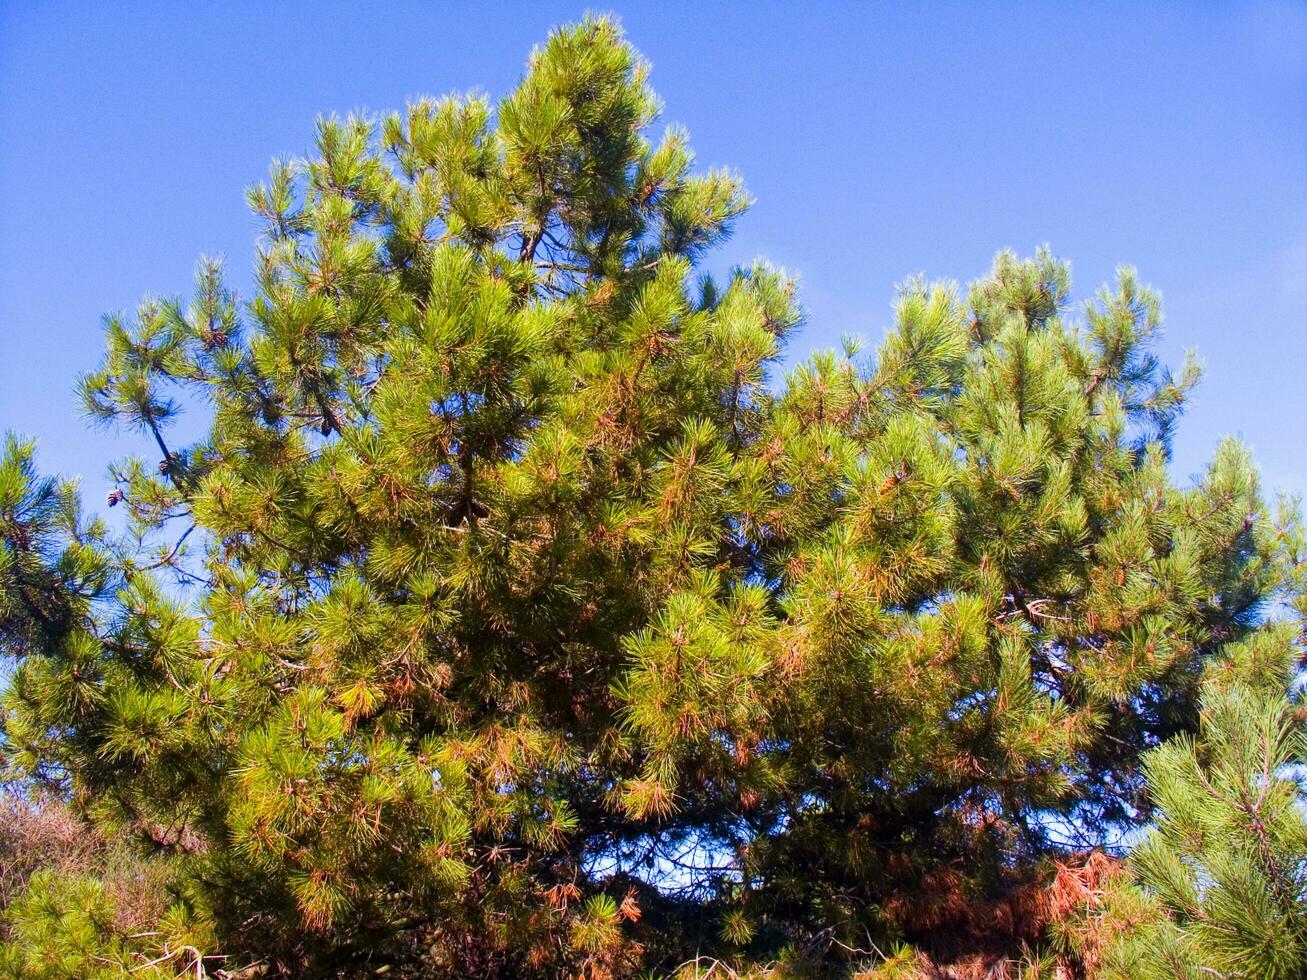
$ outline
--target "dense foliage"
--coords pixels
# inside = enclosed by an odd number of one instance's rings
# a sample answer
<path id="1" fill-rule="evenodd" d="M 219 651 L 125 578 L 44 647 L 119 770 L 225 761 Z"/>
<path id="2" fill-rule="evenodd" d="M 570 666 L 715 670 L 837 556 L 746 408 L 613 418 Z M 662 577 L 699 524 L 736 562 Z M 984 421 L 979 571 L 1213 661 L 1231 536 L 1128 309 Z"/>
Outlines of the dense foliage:
<path id="1" fill-rule="evenodd" d="M 1297 978 L 1307 972 L 1307 820 L 1300 808 L 1298 788 L 1283 776 L 1286 766 L 1304 757 L 1302 718 L 1293 715 L 1279 697 L 1246 689 L 1223 690 L 1211 685 L 1199 744 L 1183 736 L 1151 752 L 1145 764 L 1158 812 L 1157 827 L 1136 851 L 1132 859 L 1143 887 L 1109 897 L 1103 926 L 1119 929 L 1124 941 L 1103 943 L 1113 976 L 1142 978 L 1225 977 Z"/>
<path id="2" fill-rule="evenodd" d="M 14 664 L 3 709 L 6 762 L 26 794 L 66 807 L 161 876 L 151 928 L 119 926 L 105 874 L 39 870 L 9 908 L 8 969 L 24 977 L 150 971 L 526 976 L 665 974 L 701 955 L 747 971 L 917 970 L 922 962 L 1055 958 L 1068 970 L 1123 963 L 1120 942 L 1227 976 L 1296 976 L 1304 963 L 1304 826 L 1285 767 L 1302 758 L 1302 719 L 1285 697 L 1303 648 L 1296 616 L 1270 616 L 1278 599 L 1302 596 L 1299 529 L 1268 515 L 1246 450 L 1227 441 L 1191 487 L 1168 477 L 1169 440 L 1198 371 L 1168 372 L 1155 357 L 1159 299 L 1126 270 L 1074 319 L 1065 262 L 1003 254 L 976 284 L 906 282 L 879 352 L 818 353 L 778 378 L 775 366 L 801 317 L 791 277 L 762 263 L 716 278 L 696 270 L 749 202 L 732 173 L 695 173 L 685 133 L 647 136 L 659 108 L 641 63 L 611 21 L 589 20 L 551 35 L 510 97 L 424 100 L 387 119 L 323 119 L 311 158 L 278 164 L 248 199 L 264 220 L 254 297 L 241 303 L 206 260 L 191 302 L 153 300 L 107 324 L 107 356 L 79 385 L 95 420 L 148 433 L 162 458 L 113 464 L 125 533 L 81 517 L 74 489 L 37 476 L 28 444 L 11 443 L 0 471 L 0 641 Z M 1137 874 L 1083 909 L 1124 923 L 1107 939 L 1031 900 L 1089 849 L 1115 848 L 1151 822 Z M 201 442 L 173 447 L 169 423 L 187 405 L 212 417 Z"/>

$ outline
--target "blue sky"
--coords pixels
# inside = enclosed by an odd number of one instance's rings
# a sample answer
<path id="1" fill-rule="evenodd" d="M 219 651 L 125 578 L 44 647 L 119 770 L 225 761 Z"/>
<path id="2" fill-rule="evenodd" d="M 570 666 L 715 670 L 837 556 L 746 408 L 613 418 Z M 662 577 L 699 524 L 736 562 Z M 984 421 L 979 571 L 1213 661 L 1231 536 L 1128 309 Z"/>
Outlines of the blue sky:
<path id="1" fill-rule="evenodd" d="M 1174 469 L 1181 480 L 1200 470 L 1221 434 L 1239 433 L 1252 445 L 1269 486 L 1307 492 L 1307 4 L 737 4 L 664 2 L 595 5 L 617 13 L 648 60 L 669 121 L 688 126 L 703 165 L 729 165 L 741 172 L 759 202 L 712 264 L 720 266 L 762 255 L 800 274 L 810 319 L 792 354 L 832 345 L 846 332 L 878 340 L 888 324 L 894 284 L 913 273 L 965 281 L 984 273 L 995 250 L 1009 246 L 1027 254 L 1045 240 L 1072 262 L 1077 297 L 1088 297 L 1119 263 L 1129 263 L 1163 293 L 1168 322 L 1162 352 L 1173 363 L 1195 346 L 1208 372 L 1177 438 Z M 199 253 L 223 253 L 236 286 L 247 288 L 257 224 L 242 206 L 242 189 L 264 175 L 270 157 L 305 151 L 317 113 L 400 108 L 409 96 L 479 88 L 499 97 L 515 84 L 531 45 L 587 8 L 577 4 L 256 3 L 178 4 L 0 1 L 0 426 L 40 438 L 42 467 L 80 476 L 93 503 L 108 489 L 107 460 L 146 444 L 86 429 L 72 395 L 73 378 L 99 360 L 101 313 L 133 306 L 141 295 L 185 292 Z"/>

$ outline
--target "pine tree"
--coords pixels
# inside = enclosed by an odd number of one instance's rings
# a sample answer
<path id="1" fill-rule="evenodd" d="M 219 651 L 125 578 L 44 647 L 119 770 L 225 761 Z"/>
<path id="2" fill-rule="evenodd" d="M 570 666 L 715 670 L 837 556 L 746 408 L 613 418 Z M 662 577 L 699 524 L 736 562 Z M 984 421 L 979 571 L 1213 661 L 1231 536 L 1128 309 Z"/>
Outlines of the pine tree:
<path id="1" fill-rule="evenodd" d="M 1305 745 L 1301 711 L 1290 704 L 1275 684 L 1228 683 L 1228 677 L 1215 677 L 1207 683 L 1199 737 L 1182 736 L 1151 751 L 1144 760 L 1148 789 L 1157 809 L 1155 825 L 1124 866 L 1105 876 L 1098 890 L 1082 894 L 1079 906 L 1055 922 L 1051 931 L 1062 964 L 1077 964 L 1083 975 L 1110 978 L 1299 978 L 1307 967 L 1307 823 L 1294 767 L 1302 765 Z"/>
<path id="2" fill-rule="evenodd" d="M 264 222 L 253 298 L 238 300 L 215 261 L 202 261 L 191 301 L 152 299 L 107 323 L 107 355 L 79 386 L 93 420 L 146 434 L 160 455 L 112 465 L 128 528 L 121 541 L 77 518 L 73 495 L 37 479 L 24 449 L 1 472 L 0 640 L 17 661 L 3 715 L 12 772 L 41 780 L 104 833 L 125 835 L 168 868 L 167 945 L 150 951 L 110 931 L 94 880 L 41 876 L 8 917 L 14 941 L 57 953 L 103 945 L 106 961 L 203 969 L 210 955 L 285 976 L 401 969 L 417 975 L 539 976 L 668 973 L 697 955 L 829 974 L 869 963 L 904 940 L 942 960 L 1040 941 L 1001 921 L 1005 901 L 1038 883 L 1049 858 L 1107 843 L 1154 815 L 1143 785 L 1148 750 L 1199 729 L 1201 684 L 1216 666 L 1270 651 L 1281 666 L 1300 654 L 1300 637 L 1265 621 L 1266 604 L 1293 584 L 1246 451 L 1225 442 L 1204 478 L 1183 489 L 1167 476 L 1170 439 L 1198 370 L 1169 374 L 1154 355 L 1160 301 L 1128 270 L 1074 321 L 1068 267 L 1045 251 L 1026 261 L 1005 252 L 971 288 L 913 280 L 901 287 L 893 327 L 876 355 L 818 353 L 779 379 L 774 368 L 800 318 L 793 278 L 760 262 L 714 280 L 700 264 L 749 204 L 738 177 L 697 171 L 683 130 L 648 136 L 659 109 L 643 64 L 611 20 L 590 19 L 552 34 L 509 97 L 423 100 L 384 120 L 323 118 L 309 159 L 280 162 L 247 197 Z M 173 446 L 170 424 L 187 405 L 210 414 L 206 438 Z"/>
<path id="3" fill-rule="evenodd" d="M 770 747 L 762 762 L 797 771 L 789 790 L 748 838 L 742 910 L 760 922 L 790 908 L 804 910 L 808 935 L 841 923 L 844 946 L 906 938 L 974 946 L 989 927 L 990 901 L 1011 892 L 1044 854 L 1105 844 L 1117 827 L 1148 819 L 1138 759 L 1145 749 L 1195 727 L 1202 671 L 1257 626 L 1277 583 L 1271 531 L 1246 453 L 1233 443 L 1223 444 L 1206 477 L 1189 491 L 1173 487 L 1165 474 L 1170 432 L 1197 372 L 1191 365 L 1175 379 L 1157 364 L 1150 347 L 1160 319 L 1157 299 L 1127 271 L 1090 306 L 1083 332 L 1062 321 L 1068 270 L 1045 254 L 1027 263 L 1001 254 L 989 279 L 973 285 L 964 304 L 950 287 L 908 283 L 898 305 L 898 322 L 869 373 L 823 358 L 796 372 L 775 413 L 776 477 L 765 525 L 779 589 L 777 698 L 756 741 Z"/>
<path id="4" fill-rule="evenodd" d="M 1163 912 L 1130 933 L 1130 941 L 1116 955 L 1122 976 L 1292 978 L 1307 972 L 1307 822 L 1300 808 L 1298 786 L 1283 775 L 1289 764 L 1304 759 L 1303 730 L 1282 698 L 1237 689 L 1213 694 L 1206 706 L 1201 742 L 1180 738 L 1153 751 L 1145 769 L 1159 812 L 1158 827 L 1132 856 L 1139 878 Z"/>
<path id="5" fill-rule="evenodd" d="M 1209 665 L 1197 737 L 1182 735 L 1150 751 L 1143 760 L 1147 789 L 1155 808 L 1154 827 L 1130 855 L 1131 877 L 1120 875 L 1061 929 L 1060 941 L 1077 959 L 1098 964 L 1102 976 L 1140 978 L 1206 977 L 1255 978 L 1300 977 L 1307 971 L 1307 818 L 1301 786 L 1301 767 L 1307 759 L 1307 714 L 1284 693 L 1298 670 L 1304 608 L 1301 587 L 1304 536 L 1296 501 L 1285 501 L 1279 538 L 1288 607 L 1266 630 L 1231 648 L 1227 659 Z"/>

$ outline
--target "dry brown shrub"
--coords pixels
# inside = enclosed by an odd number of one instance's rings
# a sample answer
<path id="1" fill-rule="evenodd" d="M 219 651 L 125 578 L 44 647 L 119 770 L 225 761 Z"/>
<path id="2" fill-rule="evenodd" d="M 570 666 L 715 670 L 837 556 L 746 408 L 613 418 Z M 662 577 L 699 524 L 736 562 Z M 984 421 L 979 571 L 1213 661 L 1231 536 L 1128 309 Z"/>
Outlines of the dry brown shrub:
<path id="1" fill-rule="evenodd" d="M 1110 937 L 1097 934 L 1094 912 L 1101 904 L 1104 893 L 1123 872 L 1121 863 L 1102 853 L 1093 852 L 1083 858 L 1054 862 L 1051 877 L 1014 884 L 1003 896 L 982 901 L 963 892 L 963 876 L 954 869 L 942 869 L 929 876 L 915 894 L 896 898 L 885 909 L 922 952 L 918 969 L 922 980 L 1006 980 L 1017 975 L 1016 964 L 1026 951 L 1048 939 L 1051 926 L 1076 933 L 1078 956 L 1062 956 L 1054 966 L 1053 980 L 1075 980 L 1094 976 Z"/>
<path id="2" fill-rule="evenodd" d="M 115 927 L 125 934 L 149 929 L 166 910 L 165 874 L 162 865 L 140 857 L 124 847 L 109 841 L 89 823 L 77 817 L 62 803 L 52 800 L 32 800 L 11 792 L 0 792 L 0 914 L 24 889 L 35 871 L 46 869 L 56 874 L 86 875 L 102 881 L 115 909 Z"/>
<path id="3" fill-rule="evenodd" d="M 105 842 L 99 834 L 57 802 L 35 802 L 9 792 L 0 792 L 0 910 L 6 908 L 25 887 L 32 874 L 45 867 L 55 871 L 88 871 L 96 865 L 105 848 Z"/>
<path id="4" fill-rule="evenodd" d="M 1046 926 L 1052 926 L 1075 936 L 1076 956 L 1064 956 L 1059 964 L 1058 980 L 1096 976 L 1106 950 L 1115 937 L 1104 932 L 1107 927 L 1097 912 L 1102 906 L 1104 896 L 1127 875 L 1122 863 L 1096 850 L 1081 864 L 1059 863 L 1053 880 L 1047 890 Z"/>

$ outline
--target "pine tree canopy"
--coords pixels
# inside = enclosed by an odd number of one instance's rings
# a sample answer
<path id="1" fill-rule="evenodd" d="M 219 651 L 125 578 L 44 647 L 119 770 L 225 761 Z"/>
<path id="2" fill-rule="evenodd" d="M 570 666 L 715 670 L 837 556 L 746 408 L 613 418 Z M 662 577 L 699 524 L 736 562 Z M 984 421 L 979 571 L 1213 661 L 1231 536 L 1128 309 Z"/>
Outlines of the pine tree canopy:
<path id="1" fill-rule="evenodd" d="M 105 875 L 40 871 L 10 908 L 3 969 L 17 976 L 157 975 L 590 977 L 772 971 L 827 976 L 1001 957 L 1129 964 L 1020 904 L 1086 854 L 1143 839 L 1113 915 L 1162 976 L 1297 977 L 1307 962 L 1307 835 L 1288 767 L 1303 759 L 1302 716 L 1287 696 L 1302 654 L 1303 547 L 1293 507 L 1271 514 L 1246 449 L 1224 441 L 1204 474 L 1181 486 L 1168 473 L 1169 444 L 1199 371 L 1158 362 L 1159 297 L 1126 268 L 1083 309 L 1071 308 L 1069 266 L 1044 249 L 1026 260 L 1004 251 L 970 287 L 913 278 L 899 288 L 892 327 L 874 356 L 848 347 L 779 365 L 802 317 L 793 277 L 762 262 L 713 278 L 700 264 L 750 204 L 736 174 L 696 169 L 685 131 L 654 132 L 660 107 L 642 62 L 612 20 L 589 19 L 551 34 L 510 96 L 425 99 L 388 118 L 322 118 L 308 159 L 277 162 L 247 200 L 262 220 L 253 296 L 237 298 L 217 261 L 202 260 L 191 299 L 152 299 L 106 322 L 107 353 L 78 389 L 95 422 L 148 436 L 158 454 L 112 464 L 125 531 L 80 515 L 75 488 L 38 475 L 29 444 L 11 440 L 0 468 L 0 642 L 11 666 L 2 718 L 8 776 L 143 860 L 166 893 L 152 929 L 128 931 Z M 183 409 L 204 414 L 208 434 L 182 446 L 169 426 Z"/>

